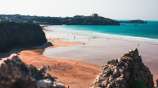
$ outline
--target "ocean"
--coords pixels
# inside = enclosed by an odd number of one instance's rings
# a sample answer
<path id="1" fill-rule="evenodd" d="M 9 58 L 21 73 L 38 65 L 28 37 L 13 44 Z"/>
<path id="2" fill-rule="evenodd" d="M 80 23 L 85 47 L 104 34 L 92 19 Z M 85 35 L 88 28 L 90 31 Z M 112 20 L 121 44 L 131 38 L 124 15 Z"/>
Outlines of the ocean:
<path id="1" fill-rule="evenodd" d="M 111 26 L 107 25 L 109 26 L 99 25 L 65 25 L 59 26 L 57 27 L 61 29 L 72 30 L 87 31 L 91 31 L 101 33 L 116 35 L 126 36 L 137 37 L 145 38 L 154 39 L 158 39 L 158 21 L 148 21 L 148 22 L 143 24 L 129 23 L 122 23 L 121 25 L 117 26 L 113 26 L 113 25 Z"/>

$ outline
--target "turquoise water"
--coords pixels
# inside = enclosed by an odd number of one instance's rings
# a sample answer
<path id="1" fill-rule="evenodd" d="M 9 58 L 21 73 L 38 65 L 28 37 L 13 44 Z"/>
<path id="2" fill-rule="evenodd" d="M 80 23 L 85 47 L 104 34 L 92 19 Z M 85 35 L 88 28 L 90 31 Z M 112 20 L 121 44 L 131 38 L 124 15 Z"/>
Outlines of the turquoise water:
<path id="1" fill-rule="evenodd" d="M 158 39 L 158 21 L 153 21 L 151 22 L 151 21 L 144 24 L 129 24 L 131 23 L 126 24 L 122 24 L 119 26 L 102 26 L 98 25 L 100 26 L 96 25 L 66 25 L 62 26 L 65 27 L 63 28 L 69 30 L 69 29 L 73 30 L 71 29 L 76 30 L 84 30 L 97 32 L 109 34 L 122 35 L 130 36 L 139 37 L 143 37 L 147 38 Z"/>

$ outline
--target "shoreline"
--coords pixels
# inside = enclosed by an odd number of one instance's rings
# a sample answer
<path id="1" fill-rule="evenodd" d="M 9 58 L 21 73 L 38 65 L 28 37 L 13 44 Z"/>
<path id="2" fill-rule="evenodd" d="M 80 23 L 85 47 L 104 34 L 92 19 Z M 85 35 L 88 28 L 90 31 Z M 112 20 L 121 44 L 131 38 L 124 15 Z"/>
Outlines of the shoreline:
<path id="1" fill-rule="evenodd" d="M 51 26 L 47 26 L 49 27 L 46 27 L 48 31 L 48 35 L 46 31 L 47 38 L 48 37 L 57 38 L 61 39 L 65 41 L 78 42 L 85 43 L 80 45 L 74 46 L 63 47 L 51 48 L 47 48 L 44 53 L 45 56 L 52 57 L 58 57 L 75 58 L 75 60 L 79 60 L 93 64 L 101 65 L 106 64 L 107 61 L 112 59 L 119 58 L 125 53 L 132 49 L 138 48 L 143 59 L 143 61 L 150 69 L 154 75 L 154 79 L 158 73 L 157 66 L 158 58 L 157 60 L 158 55 L 158 51 L 157 53 L 158 47 L 158 41 L 157 41 L 150 39 L 149 40 L 147 39 L 142 38 L 128 37 L 124 36 L 122 37 L 107 35 L 106 36 L 102 35 L 103 33 L 90 32 L 77 30 L 68 30 L 60 29 L 56 28 L 56 29 Z M 75 39 L 74 37 L 75 35 Z"/>
<path id="2" fill-rule="evenodd" d="M 67 30 L 59 28 L 58 30 L 61 31 L 66 32 L 70 32 L 76 34 L 74 33 L 79 34 L 81 34 L 94 36 L 108 38 L 122 39 L 129 40 L 134 40 L 146 42 L 153 42 L 158 44 L 158 39 L 154 38 L 144 37 L 133 36 L 127 35 L 116 34 L 108 33 L 103 33 L 95 31 L 86 30 L 82 30 L 70 29 Z M 50 31 L 55 30 L 57 30 L 52 28 L 52 27 L 56 27 L 54 28 L 58 27 L 63 26 L 65 25 L 52 25 L 54 26 L 49 25 L 43 28 L 47 29 L 46 30 L 50 32 Z"/>

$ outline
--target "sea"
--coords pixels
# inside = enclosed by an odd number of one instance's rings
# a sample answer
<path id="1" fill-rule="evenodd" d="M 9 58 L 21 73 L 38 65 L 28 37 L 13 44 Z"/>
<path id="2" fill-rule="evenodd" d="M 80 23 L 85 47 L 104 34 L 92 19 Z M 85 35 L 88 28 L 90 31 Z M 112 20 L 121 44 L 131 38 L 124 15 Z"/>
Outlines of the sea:
<path id="1" fill-rule="evenodd" d="M 109 25 L 66 25 L 58 26 L 58 28 L 67 30 L 86 31 L 91 31 L 101 33 L 113 35 L 122 36 L 135 37 L 140 38 L 151 39 L 158 40 L 158 21 L 147 21 L 147 23 L 122 23 L 119 25 L 114 25 L 116 26 L 112 25 L 113 26 Z"/>

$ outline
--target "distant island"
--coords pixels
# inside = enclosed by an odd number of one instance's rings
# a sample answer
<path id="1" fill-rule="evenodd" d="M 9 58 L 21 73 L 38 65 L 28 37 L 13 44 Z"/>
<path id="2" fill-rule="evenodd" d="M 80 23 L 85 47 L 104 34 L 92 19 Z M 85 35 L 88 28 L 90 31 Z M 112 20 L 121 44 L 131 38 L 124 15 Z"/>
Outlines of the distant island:
<path id="1" fill-rule="evenodd" d="M 73 17 L 51 17 L 39 16 L 35 16 L 19 15 L 0 15 L 0 22 L 7 22 L 5 21 L 20 23 L 27 23 L 25 22 L 34 23 L 40 24 L 53 25 L 119 25 L 120 23 L 121 22 L 112 19 L 106 18 L 103 17 L 98 15 L 99 14 L 93 14 L 89 16 L 77 15 Z"/>
<path id="2" fill-rule="evenodd" d="M 120 23 L 133 23 L 142 24 L 147 23 L 147 21 L 141 20 L 129 20 L 125 21 L 120 21 Z"/>

